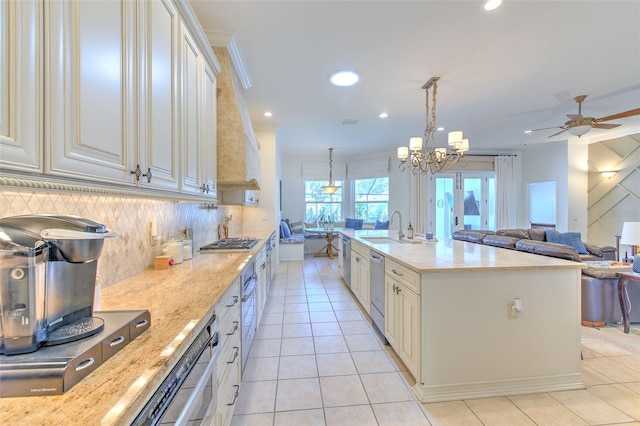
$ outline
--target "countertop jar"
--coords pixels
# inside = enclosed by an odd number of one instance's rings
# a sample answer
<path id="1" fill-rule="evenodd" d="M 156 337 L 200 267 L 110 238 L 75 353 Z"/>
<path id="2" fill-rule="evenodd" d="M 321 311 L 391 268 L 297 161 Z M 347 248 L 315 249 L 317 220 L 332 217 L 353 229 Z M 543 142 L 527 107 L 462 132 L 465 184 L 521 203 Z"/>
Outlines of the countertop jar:
<path id="1" fill-rule="evenodd" d="M 184 258 L 183 251 L 183 241 L 172 238 L 172 239 L 167 240 L 162 249 L 162 253 L 170 256 L 174 259 L 174 264 L 178 264 L 183 262 Z"/>

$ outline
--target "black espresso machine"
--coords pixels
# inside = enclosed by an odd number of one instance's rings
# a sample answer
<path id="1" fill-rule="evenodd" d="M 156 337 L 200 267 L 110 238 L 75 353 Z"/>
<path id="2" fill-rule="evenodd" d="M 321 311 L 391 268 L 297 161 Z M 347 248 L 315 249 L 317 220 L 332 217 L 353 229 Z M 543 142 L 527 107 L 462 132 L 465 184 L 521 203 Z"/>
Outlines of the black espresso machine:
<path id="1" fill-rule="evenodd" d="M 35 214 L 0 218 L 0 397 L 62 394 L 97 368 L 111 356 L 150 326 L 150 316 L 147 310 L 133 311 L 94 312 L 93 308 L 98 259 L 102 251 L 105 238 L 117 237 L 116 233 L 107 229 L 103 224 L 77 216 Z"/>

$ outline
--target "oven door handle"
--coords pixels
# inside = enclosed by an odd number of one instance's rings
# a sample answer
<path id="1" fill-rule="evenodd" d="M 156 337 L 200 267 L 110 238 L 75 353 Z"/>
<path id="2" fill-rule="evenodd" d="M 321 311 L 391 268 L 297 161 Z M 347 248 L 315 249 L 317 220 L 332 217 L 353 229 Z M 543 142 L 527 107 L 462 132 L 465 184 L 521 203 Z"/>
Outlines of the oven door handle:
<path id="1" fill-rule="evenodd" d="M 248 284 L 244 287 L 241 301 L 244 303 L 245 302 L 252 296 L 256 289 L 257 285 L 257 276 L 253 275 L 250 279 Z"/>
<path id="2" fill-rule="evenodd" d="M 217 361 L 220 353 L 219 336 L 217 331 L 212 338 L 212 343 L 210 343 L 214 348 L 214 352 L 211 357 L 211 358 L 206 367 L 205 370 L 190 394 L 189 397 L 176 421 L 175 425 L 187 425 L 194 409 L 198 407 L 197 403 L 208 381 L 212 378 L 212 374 L 217 365 Z"/>

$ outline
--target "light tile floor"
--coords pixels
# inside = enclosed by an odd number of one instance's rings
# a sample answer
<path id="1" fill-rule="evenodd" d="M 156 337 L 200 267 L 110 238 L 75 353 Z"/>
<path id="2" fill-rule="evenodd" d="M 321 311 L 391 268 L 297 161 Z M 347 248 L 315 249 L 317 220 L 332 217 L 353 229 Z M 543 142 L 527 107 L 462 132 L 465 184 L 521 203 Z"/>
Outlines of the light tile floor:
<path id="1" fill-rule="evenodd" d="M 307 257 L 303 262 L 284 262 L 279 265 L 245 370 L 239 397 L 232 421 L 232 426 L 295 425 L 344 425 L 355 426 L 378 425 L 640 425 L 640 326 L 633 325 L 632 334 L 624 334 L 621 327 L 582 328 L 582 377 L 587 389 L 582 390 L 436 403 L 420 404 L 407 384 L 406 368 L 398 362 L 389 347 L 382 344 L 339 277 L 336 260 Z"/>

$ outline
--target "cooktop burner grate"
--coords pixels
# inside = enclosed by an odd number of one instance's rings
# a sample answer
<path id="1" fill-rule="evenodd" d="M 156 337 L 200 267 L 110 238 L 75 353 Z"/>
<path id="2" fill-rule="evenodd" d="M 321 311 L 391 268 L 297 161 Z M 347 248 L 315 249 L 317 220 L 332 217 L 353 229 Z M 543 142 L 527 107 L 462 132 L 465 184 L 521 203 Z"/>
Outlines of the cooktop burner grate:
<path id="1" fill-rule="evenodd" d="M 200 248 L 201 251 L 218 250 L 241 250 L 250 249 L 257 244 L 257 239 L 251 238 L 225 238 L 201 247 Z"/>

